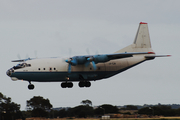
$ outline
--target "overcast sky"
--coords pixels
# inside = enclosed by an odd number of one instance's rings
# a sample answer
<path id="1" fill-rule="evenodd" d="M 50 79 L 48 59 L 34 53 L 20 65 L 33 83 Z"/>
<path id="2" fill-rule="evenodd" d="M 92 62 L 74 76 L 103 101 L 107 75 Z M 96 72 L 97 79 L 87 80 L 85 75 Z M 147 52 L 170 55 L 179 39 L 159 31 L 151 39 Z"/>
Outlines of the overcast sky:
<path id="1" fill-rule="evenodd" d="M 73 107 L 79 105 L 82 100 L 90 99 L 94 105 L 100 105 L 105 104 L 120 105 L 135 104 L 133 105 L 154 104 L 180 104 L 180 72 L 180 59 L 179 55 L 180 49 L 179 47 L 180 43 L 180 1 L 176 0 L 158 0 L 154 1 L 148 0 L 127 0 L 44 0 L 15 0 L 0 0 L 0 55 L 1 61 L 0 74 L 1 78 L 0 91 L 5 95 L 12 98 L 12 101 L 21 104 L 21 110 L 25 110 L 26 105 L 26 101 L 35 96 L 42 96 L 49 99 L 53 106 L 54 107 Z M 18 53 L 22 58 L 31 57 L 51 57 L 64 56 L 83 55 L 87 54 L 86 49 L 88 48 L 91 54 L 100 53 L 112 53 L 125 47 L 133 42 L 135 36 L 140 22 L 147 22 L 148 24 L 153 50 L 158 54 L 169 54 L 173 57 L 165 58 L 156 58 L 155 60 L 145 62 L 113 77 L 99 81 L 93 82 L 91 88 L 79 88 L 78 83 L 74 83 L 74 87 L 71 89 L 62 89 L 60 86 L 60 82 L 52 83 L 41 83 L 33 82 L 35 89 L 31 91 L 27 87 L 29 83 L 25 81 L 13 81 L 5 74 L 8 69 L 17 64 L 10 61 L 18 58 Z M 68 53 L 71 48 L 72 52 Z"/>

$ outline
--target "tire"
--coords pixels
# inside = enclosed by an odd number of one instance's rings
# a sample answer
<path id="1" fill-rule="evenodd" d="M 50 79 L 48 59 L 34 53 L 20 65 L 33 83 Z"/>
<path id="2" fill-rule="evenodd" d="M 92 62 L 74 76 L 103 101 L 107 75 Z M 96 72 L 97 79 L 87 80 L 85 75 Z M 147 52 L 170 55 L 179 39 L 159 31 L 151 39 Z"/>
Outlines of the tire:
<path id="1" fill-rule="evenodd" d="M 79 82 L 79 87 L 81 87 L 81 88 L 85 86 L 85 82 Z"/>
<path id="2" fill-rule="evenodd" d="M 70 83 L 66 83 L 68 88 L 72 88 L 73 87 L 73 83 L 71 81 Z"/>
<path id="3" fill-rule="evenodd" d="M 86 82 L 85 86 L 88 87 L 92 86 L 90 85 L 92 84 L 88 81 L 89 82 Z"/>
<path id="4" fill-rule="evenodd" d="M 64 88 L 66 88 L 67 84 L 66 86 L 66 83 L 61 83 L 61 87 Z"/>
<path id="5" fill-rule="evenodd" d="M 29 84 L 28 87 L 29 90 L 33 90 L 34 89 L 34 85 L 33 84 Z"/>

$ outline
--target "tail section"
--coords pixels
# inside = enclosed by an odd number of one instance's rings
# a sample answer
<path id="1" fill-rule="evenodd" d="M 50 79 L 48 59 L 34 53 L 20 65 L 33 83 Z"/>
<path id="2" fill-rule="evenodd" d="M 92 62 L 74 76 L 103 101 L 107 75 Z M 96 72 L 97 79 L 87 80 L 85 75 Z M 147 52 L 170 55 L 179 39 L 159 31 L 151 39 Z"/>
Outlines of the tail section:
<path id="1" fill-rule="evenodd" d="M 114 53 L 132 52 L 153 52 L 152 47 L 151 49 L 151 44 L 150 39 L 148 27 L 147 23 L 141 22 L 140 21 L 139 27 L 137 31 L 137 33 L 134 40 L 134 43 Z"/>

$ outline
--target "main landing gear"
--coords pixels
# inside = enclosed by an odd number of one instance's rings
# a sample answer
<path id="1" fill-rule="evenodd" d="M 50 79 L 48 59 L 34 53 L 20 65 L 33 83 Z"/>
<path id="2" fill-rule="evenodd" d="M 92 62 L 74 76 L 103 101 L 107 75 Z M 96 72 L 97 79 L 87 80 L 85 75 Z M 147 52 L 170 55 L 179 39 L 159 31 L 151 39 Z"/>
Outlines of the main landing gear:
<path id="1" fill-rule="evenodd" d="M 81 81 L 80 83 L 79 81 L 79 85 L 78 83 L 79 87 L 83 88 L 81 87 L 90 87 L 91 85 L 92 84 L 88 81 Z M 72 88 L 73 87 L 73 83 L 71 82 L 62 82 L 61 85 L 62 88 Z"/>
<path id="2" fill-rule="evenodd" d="M 79 85 L 80 88 L 86 87 L 90 87 L 91 85 L 92 84 L 88 81 L 80 81 L 78 85 Z M 62 82 L 61 85 L 62 88 L 72 88 L 73 87 L 73 83 L 71 82 Z M 31 90 L 33 90 L 35 86 L 32 84 L 31 85 L 31 81 L 29 81 L 28 89 Z"/>
<path id="3" fill-rule="evenodd" d="M 73 83 L 71 82 L 63 82 L 62 84 L 61 82 L 61 87 L 64 88 L 72 88 L 73 87 Z"/>
<path id="4" fill-rule="evenodd" d="M 85 87 L 90 87 L 91 85 L 92 84 L 88 81 L 83 81 L 79 82 L 79 87 L 82 87 L 80 88 Z"/>
<path id="5" fill-rule="evenodd" d="M 29 82 L 28 89 L 31 90 L 35 89 L 34 88 L 34 85 L 30 83 L 32 82 L 30 80 Z"/>

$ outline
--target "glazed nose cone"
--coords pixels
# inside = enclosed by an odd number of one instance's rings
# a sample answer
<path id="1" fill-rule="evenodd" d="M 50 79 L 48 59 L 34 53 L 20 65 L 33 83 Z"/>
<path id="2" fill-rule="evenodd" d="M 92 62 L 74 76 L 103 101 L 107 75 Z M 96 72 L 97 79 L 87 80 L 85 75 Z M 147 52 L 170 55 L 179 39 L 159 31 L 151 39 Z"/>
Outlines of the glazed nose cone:
<path id="1" fill-rule="evenodd" d="M 10 77 L 12 74 L 12 70 L 10 68 L 9 70 L 7 70 L 6 74 L 8 74 L 6 75 Z"/>

